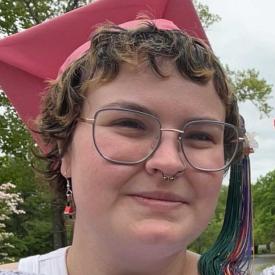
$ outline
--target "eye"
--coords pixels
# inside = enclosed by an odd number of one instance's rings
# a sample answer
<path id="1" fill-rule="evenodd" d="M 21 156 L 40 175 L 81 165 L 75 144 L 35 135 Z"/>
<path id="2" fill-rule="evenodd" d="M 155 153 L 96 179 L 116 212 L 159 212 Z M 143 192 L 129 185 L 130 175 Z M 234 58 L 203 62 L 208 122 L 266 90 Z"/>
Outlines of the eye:
<path id="1" fill-rule="evenodd" d="M 184 136 L 184 139 L 192 140 L 193 141 L 197 141 L 212 142 L 213 140 L 213 138 L 208 133 L 204 132 L 191 132 Z"/>
<path id="2" fill-rule="evenodd" d="M 146 128 L 145 124 L 141 121 L 127 118 L 123 119 L 121 119 L 113 121 L 111 125 L 112 126 L 122 127 L 125 128 L 134 129 L 145 130 Z"/>

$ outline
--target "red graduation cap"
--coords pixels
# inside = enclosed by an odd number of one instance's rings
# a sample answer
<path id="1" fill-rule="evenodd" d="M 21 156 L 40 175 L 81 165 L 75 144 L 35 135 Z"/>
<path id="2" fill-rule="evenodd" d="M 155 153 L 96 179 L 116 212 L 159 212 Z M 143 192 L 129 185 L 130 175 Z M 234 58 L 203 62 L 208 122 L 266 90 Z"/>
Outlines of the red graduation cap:
<path id="1" fill-rule="evenodd" d="M 161 18 L 173 21 L 178 27 L 193 36 L 201 38 L 207 42 L 207 39 L 192 3 L 192 0 L 129 0 L 125 1 L 117 0 L 98 0 L 90 4 L 72 11 L 22 32 L 0 40 L 0 85 L 26 125 L 30 125 L 30 120 L 34 119 L 38 114 L 41 94 L 47 86 L 47 80 L 56 79 L 59 69 L 70 54 L 81 45 L 88 41 L 94 26 L 107 20 L 112 22 L 118 24 L 135 19 L 138 14 L 143 13 L 148 14 L 154 18 Z"/>

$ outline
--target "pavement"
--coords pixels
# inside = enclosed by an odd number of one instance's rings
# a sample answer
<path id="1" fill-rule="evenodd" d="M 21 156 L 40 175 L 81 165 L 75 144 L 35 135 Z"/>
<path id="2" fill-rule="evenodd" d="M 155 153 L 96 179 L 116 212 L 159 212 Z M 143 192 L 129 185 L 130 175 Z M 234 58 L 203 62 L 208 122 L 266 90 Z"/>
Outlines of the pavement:
<path id="1" fill-rule="evenodd" d="M 265 268 L 269 266 L 275 265 L 275 254 L 267 254 L 263 255 L 256 255 L 254 259 L 253 266 L 253 271 L 252 275 L 260 275 L 260 273 L 264 266 L 264 268 Z"/>

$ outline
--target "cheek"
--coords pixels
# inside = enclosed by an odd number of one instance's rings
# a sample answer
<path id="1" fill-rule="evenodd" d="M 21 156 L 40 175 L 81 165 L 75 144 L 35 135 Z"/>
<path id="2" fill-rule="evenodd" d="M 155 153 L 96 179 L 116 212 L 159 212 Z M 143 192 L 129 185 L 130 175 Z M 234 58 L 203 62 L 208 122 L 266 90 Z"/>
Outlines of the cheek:
<path id="1" fill-rule="evenodd" d="M 71 159 L 71 170 L 73 186 L 74 197 L 77 209 L 83 211 L 89 210 L 95 213 L 111 207 L 118 197 L 127 181 L 140 169 L 138 166 L 129 166 L 112 164 L 101 157 L 98 153 L 93 143 L 92 139 L 87 138 L 88 135 L 81 135 L 76 133 L 72 142 Z"/>
<path id="2" fill-rule="evenodd" d="M 190 178 L 192 178 L 191 182 L 193 187 L 194 193 L 194 206 L 197 212 L 200 216 L 203 222 L 207 224 L 209 220 L 213 214 L 215 210 L 217 203 L 223 178 L 223 172 L 208 173 L 200 172 L 194 172 Z"/>
<path id="3" fill-rule="evenodd" d="M 189 147 L 184 148 L 185 152 L 185 153 L 188 157 L 189 160 L 194 166 L 199 167 L 206 167 L 210 169 L 215 169 L 218 167 L 223 167 L 224 165 L 224 151 L 223 146 L 219 146 L 215 150 L 212 148 L 208 150 L 207 149 L 201 150 L 194 150 L 194 148 L 187 148 Z"/>

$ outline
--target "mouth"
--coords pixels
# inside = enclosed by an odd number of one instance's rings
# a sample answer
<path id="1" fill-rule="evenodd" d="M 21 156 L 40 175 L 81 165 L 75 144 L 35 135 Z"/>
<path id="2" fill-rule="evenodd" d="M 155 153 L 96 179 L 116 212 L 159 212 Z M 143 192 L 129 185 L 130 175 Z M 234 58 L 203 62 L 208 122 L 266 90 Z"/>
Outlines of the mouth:
<path id="1" fill-rule="evenodd" d="M 145 192 L 143 193 L 139 193 L 131 195 L 129 196 L 131 197 L 139 204 L 143 205 L 143 206 L 152 208 L 158 210 L 167 210 L 180 207 L 181 206 L 187 204 L 187 202 L 180 196 L 176 194 L 171 193 L 159 192 Z"/>

